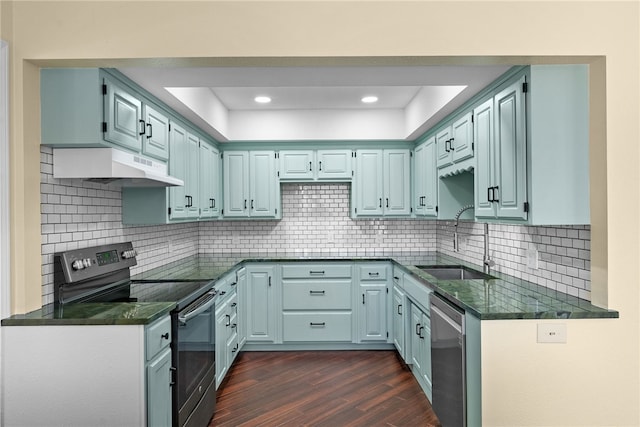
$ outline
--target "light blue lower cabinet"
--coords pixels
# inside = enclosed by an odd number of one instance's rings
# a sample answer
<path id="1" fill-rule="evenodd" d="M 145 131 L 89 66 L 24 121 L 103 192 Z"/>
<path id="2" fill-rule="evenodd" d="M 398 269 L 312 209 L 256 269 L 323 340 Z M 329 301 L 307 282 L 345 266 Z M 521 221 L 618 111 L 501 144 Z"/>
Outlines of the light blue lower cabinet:
<path id="1" fill-rule="evenodd" d="M 352 316 L 350 311 L 346 312 L 322 312 L 316 311 L 312 312 L 283 312 L 283 342 L 352 342 L 351 328 Z"/>
<path id="2" fill-rule="evenodd" d="M 409 330 L 411 337 L 410 361 L 414 375 L 430 401 L 432 400 L 431 366 L 430 323 L 429 315 L 425 313 L 415 304 L 410 305 L 411 326 Z"/>
<path id="3" fill-rule="evenodd" d="M 149 363 L 148 362 L 147 371 L 147 426 L 172 426 L 171 385 L 172 381 L 171 374 L 171 349 L 168 347 Z"/>

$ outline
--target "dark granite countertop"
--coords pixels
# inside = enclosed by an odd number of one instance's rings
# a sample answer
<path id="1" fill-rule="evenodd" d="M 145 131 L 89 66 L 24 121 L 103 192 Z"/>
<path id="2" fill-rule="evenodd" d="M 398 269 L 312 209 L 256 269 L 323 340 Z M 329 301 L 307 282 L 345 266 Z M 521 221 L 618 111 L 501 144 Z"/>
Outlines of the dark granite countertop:
<path id="1" fill-rule="evenodd" d="M 151 323 L 170 312 L 176 306 L 175 302 L 136 303 L 126 302 L 119 303 L 90 303 L 70 304 L 59 307 L 52 304 L 44 306 L 40 309 L 24 314 L 12 316 L 2 320 L 2 326 L 28 326 L 81 325 L 145 325 Z"/>
<path id="2" fill-rule="evenodd" d="M 239 268 L 247 263 L 266 262 L 391 261 L 403 267 L 405 271 L 446 299 L 482 320 L 618 318 L 619 312 L 598 307 L 585 300 L 510 276 L 495 272 L 490 273 L 496 278 L 487 280 L 439 280 L 416 267 L 427 265 L 462 265 L 480 271 L 480 267 L 437 252 L 420 252 L 374 253 L 361 255 L 314 253 L 284 253 L 243 253 L 231 254 L 223 258 L 204 255 L 188 257 L 132 276 L 132 280 L 216 280 L 235 268 Z M 2 326 L 29 325 L 110 325 L 149 324 L 175 307 L 175 303 L 162 303 L 96 303 L 68 304 L 62 311 L 52 305 L 23 315 L 15 315 L 2 321 Z"/>

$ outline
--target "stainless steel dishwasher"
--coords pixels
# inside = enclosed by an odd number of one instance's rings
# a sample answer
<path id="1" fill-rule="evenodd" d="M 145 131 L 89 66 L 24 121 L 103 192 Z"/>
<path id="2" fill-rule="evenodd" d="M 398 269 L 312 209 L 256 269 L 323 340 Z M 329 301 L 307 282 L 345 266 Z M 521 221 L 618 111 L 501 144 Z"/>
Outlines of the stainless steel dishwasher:
<path id="1" fill-rule="evenodd" d="M 443 427 L 466 426 L 466 371 L 465 348 L 465 317 L 463 311 L 447 302 L 436 294 L 432 294 L 430 306 L 431 332 L 432 382 L 432 406 Z"/>

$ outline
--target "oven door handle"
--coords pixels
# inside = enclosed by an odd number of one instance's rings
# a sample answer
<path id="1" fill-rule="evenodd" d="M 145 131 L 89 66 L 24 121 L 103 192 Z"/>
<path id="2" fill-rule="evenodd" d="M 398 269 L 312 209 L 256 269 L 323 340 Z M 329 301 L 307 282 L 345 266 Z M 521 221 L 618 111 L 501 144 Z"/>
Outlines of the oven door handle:
<path id="1" fill-rule="evenodd" d="M 203 312 L 207 310 L 214 305 L 217 291 L 213 290 L 208 292 L 206 299 L 204 298 L 196 303 L 195 302 L 196 307 L 191 310 L 187 309 L 185 314 L 178 314 L 178 321 L 183 325 L 187 323 L 191 319 Z"/>

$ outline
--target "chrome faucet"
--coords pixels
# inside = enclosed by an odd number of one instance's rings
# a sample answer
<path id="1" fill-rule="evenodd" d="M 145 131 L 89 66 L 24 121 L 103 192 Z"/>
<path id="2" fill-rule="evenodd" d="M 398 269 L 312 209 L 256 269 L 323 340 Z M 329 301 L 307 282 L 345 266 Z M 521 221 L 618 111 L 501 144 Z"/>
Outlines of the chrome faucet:
<path id="1" fill-rule="evenodd" d="M 476 234 L 464 233 L 465 235 L 470 236 L 482 236 L 484 240 L 483 268 L 484 273 L 489 274 L 491 268 L 495 266 L 495 262 L 490 258 L 489 253 L 489 230 L 488 223 L 484 223 L 484 234 Z M 457 228 L 459 223 L 459 219 L 462 213 L 469 209 L 473 209 L 475 205 L 468 205 L 461 208 L 457 213 L 455 218 L 454 231 L 454 239 L 453 244 L 455 252 L 459 252 L 459 241 L 458 243 L 459 235 Z"/>

